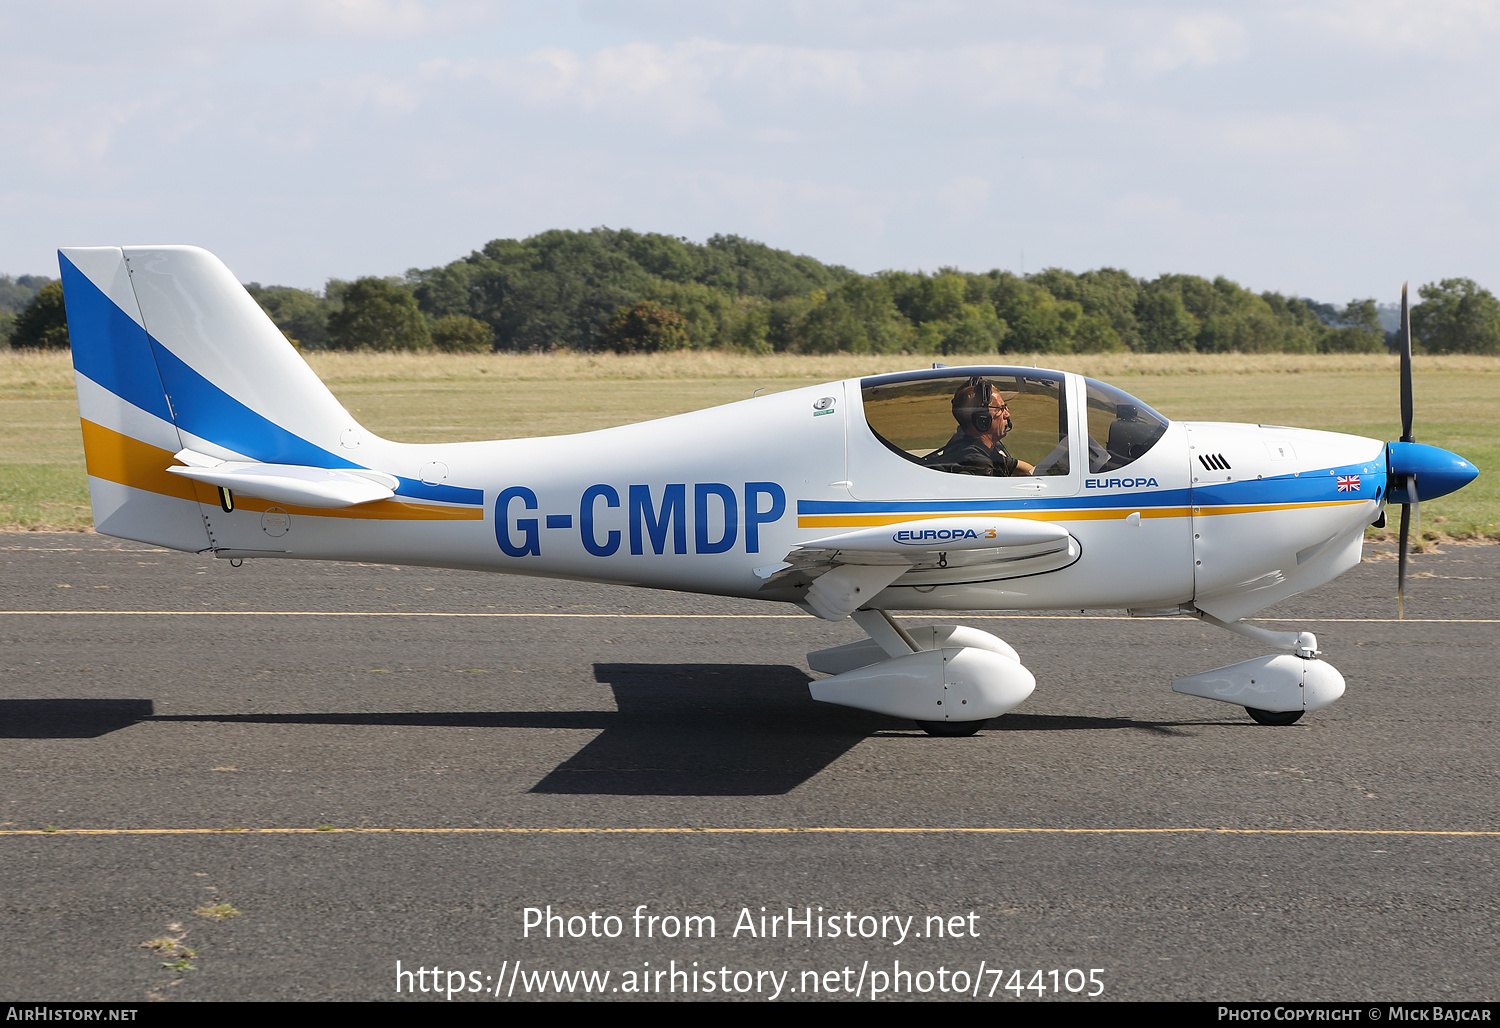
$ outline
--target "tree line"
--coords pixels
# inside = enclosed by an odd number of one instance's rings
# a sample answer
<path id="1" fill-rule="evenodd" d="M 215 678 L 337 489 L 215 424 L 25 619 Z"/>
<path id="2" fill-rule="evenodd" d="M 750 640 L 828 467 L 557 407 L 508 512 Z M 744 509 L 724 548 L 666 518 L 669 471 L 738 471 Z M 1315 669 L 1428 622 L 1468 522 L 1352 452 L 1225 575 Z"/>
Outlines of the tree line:
<path id="1" fill-rule="evenodd" d="M 1225 278 L 1166 273 L 1148 281 L 1110 267 L 1080 273 L 1054 268 L 1025 276 L 1006 271 L 886 271 L 865 275 L 736 236 L 717 235 L 702 243 L 654 233 L 598 228 L 588 231 L 551 230 L 523 240 L 495 240 L 460 260 L 397 277 L 329 281 L 321 292 L 252 282 L 246 287 L 287 337 L 303 349 L 376 350 L 653 352 L 692 348 L 728 348 L 744 352 L 970 354 L 1107 352 L 1385 352 L 1393 343 L 1373 299 L 1353 299 L 1343 307 L 1273 292 L 1254 293 Z M 1468 278 L 1423 284 L 1411 315 L 1416 348 L 1435 353 L 1500 353 L 1500 300 Z M 0 325 L 15 348 L 67 345 L 60 284 L 36 276 L 0 277 Z"/>

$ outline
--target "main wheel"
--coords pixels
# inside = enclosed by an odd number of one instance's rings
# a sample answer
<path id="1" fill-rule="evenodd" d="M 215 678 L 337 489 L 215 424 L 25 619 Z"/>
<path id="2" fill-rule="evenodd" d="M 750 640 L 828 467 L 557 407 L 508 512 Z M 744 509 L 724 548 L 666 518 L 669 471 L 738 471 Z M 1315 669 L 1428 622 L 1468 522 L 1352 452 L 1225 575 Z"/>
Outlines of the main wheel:
<path id="1" fill-rule="evenodd" d="M 1285 726 L 1294 724 L 1303 716 L 1304 710 L 1298 710 L 1275 712 L 1246 706 L 1246 711 L 1253 720 L 1262 725 L 1275 726 Z"/>
<path id="2" fill-rule="evenodd" d="M 946 721 L 916 721 L 917 726 L 929 735 L 945 737 L 966 737 L 977 733 L 988 722 L 988 718 L 983 720 L 950 722 Z"/>

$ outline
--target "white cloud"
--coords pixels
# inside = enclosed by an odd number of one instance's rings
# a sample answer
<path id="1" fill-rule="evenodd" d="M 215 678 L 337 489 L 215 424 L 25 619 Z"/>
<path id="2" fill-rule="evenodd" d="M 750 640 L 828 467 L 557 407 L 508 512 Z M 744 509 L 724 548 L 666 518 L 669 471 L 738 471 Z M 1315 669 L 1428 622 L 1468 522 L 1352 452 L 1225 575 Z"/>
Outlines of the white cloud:
<path id="1" fill-rule="evenodd" d="M 1253 155 L 1262 159 L 1306 161 L 1311 158 L 1351 155 L 1360 149 L 1359 141 L 1351 127 L 1325 115 L 1293 113 L 1227 119 L 1216 126 L 1205 126 L 1205 134 L 1217 138 L 1228 152 L 1243 155 Z"/>
<path id="2" fill-rule="evenodd" d="M 562 109 L 629 119 L 636 125 L 676 133 L 722 125 L 723 114 L 706 94 L 711 73 L 711 55 L 720 48 L 713 44 L 692 43 L 665 50 L 652 44 L 636 44 L 604 49 L 586 57 L 566 48 L 544 48 L 521 58 L 486 62 L 468 61 L 452 66 L 450 73 L 455 80 L 483 80 L 506 98 L 534 107 Z"/>
<path id="3" fill-rule="evenodd" d="M 1008 43 L 956 47 L 947 50 L 861 51 L 766 45 L 740 46 L 705 40 L 688 40 L 666 47 L 639 42 L 585 54 L 566 48 L 548 47 L 517 58 L 430 64 L 423 70 L 430 76 L 485 82 L 505 99 L 532 107 L 573 111 L 628 120 L 631 125 L 676 134 L 726 127 L 733 111 L 752 120 L 789 118 L 798 124 L 825 115 L 830 105 L 845 109 L 930 109 L 940 117 L 966 109 L 1061 101 L 1098 88 L 1104 81 L 1104 54 L 1098 47 L 1042 47 Z M 782 135 L 797 131 L 788 124 L 758 127 Z"/>
<path id="4" fill-rule="evenodd" d="M 937 201 L 946 210 L 949 220 L 961 223 L 968 222 L 986 212 L 989 206 L 991 188 L 988 180 L 975 176 L 958 176 L 940 185 L 935 191 Z"/>
<path id="5" fill-rule="evenodd" d="M 1158 40 L 1137 57 L 1134 63 L 1137 69 L 1149 73 L 1160 73 L 1173 71 L 1186 66 L 1206 67 L 1243 57 L 1247 46 L 1247 32 L 1239 21 L 1218 13 L 1200 13 L 1181 17 L 1164 27 L 1152 25 L 1151 32 L 1159 35 Z"/>
<path id="6" fill-rule="evenodd" d="M 1332 37 L 1391 53 L 1405 51 L 1414 55 L 1460 57 L 1489 56 L 1500 33 L 1500 5 L 1492 0 L 1329 0 L 1324 4 L 1308 8 L 1297 6 L 1286 12 L 1289 20 L 1323 29 Z"/>
<path id="7" fill-rule="evenodd" d="M 755 232 L 783 234 L 796 232 L 802 223 L 812 220 L 864 241 L 878 238 L 885 233 L 889 216 L 900 196 L 895 189 L 865 188 L 847 184 L 831 184 L 808 179 L 781 178 L 765 175 L 708 173 L 686 183 L 697 202 L 711 204 L 713 209 L 722 209 L 726 201 L 736 209 Z"/>

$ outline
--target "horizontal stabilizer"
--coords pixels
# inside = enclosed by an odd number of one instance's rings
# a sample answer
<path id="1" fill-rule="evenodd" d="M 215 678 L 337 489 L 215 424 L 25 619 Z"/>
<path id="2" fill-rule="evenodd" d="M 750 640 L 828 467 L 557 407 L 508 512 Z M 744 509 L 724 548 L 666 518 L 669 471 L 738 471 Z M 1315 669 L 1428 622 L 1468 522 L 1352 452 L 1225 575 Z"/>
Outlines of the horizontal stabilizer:
<path id="1" fill-rule="evenodd" d="M 394 476 L 362 469 L 329 469 L 295 465 L 220 460 L 191 450 L 183 450 L 175 456 L 187 466 L 173 466 L 166 469 L 171 473 L 243 494 L 274 502 L 319 508 L 342 508 L 391 498 L 400 482 Z"/>

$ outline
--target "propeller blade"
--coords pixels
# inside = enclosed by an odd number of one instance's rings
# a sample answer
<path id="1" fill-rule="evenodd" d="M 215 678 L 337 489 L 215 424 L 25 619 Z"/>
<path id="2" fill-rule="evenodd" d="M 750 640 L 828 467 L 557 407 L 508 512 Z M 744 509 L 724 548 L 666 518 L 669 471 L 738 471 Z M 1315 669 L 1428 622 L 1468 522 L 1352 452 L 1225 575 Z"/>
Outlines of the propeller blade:
<path id="1" fill-rule="evenodd" d="M 1403 283 L 1401 298 L 1401 306 L 1399 336 L 1400 356 L 1400 395 L 1402 430 L 1401 442 L 1413 442 L 1413 397 L 1411 360 L 1412 356 L 1412 345 L 1407 290 L 1407 284 Z"/>

